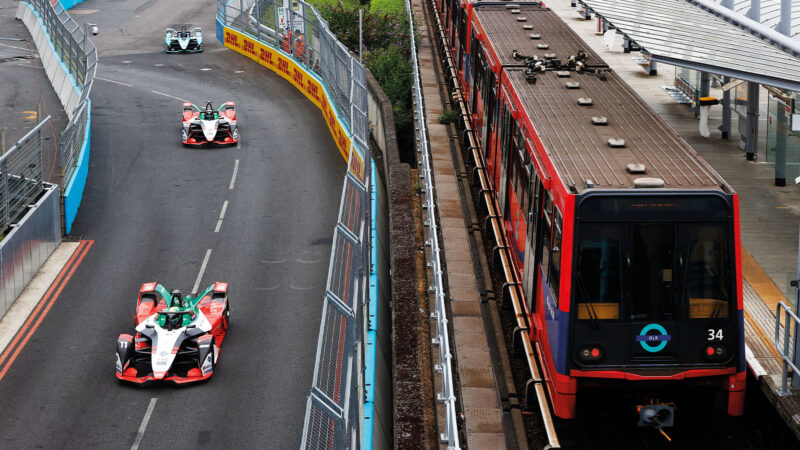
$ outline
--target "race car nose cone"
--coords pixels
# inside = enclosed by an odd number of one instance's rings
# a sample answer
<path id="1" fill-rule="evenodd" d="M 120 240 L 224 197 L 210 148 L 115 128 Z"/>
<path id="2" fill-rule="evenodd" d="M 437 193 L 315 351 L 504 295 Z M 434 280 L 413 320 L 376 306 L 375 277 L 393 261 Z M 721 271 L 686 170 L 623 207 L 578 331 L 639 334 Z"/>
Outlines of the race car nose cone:
<path id="1" fill-rule="evenodd" d="M 216 121 L 203 121 L 202 126 L 202 130 L 205 136 L 208 141 L 213 141 L 217 131 L 217 125 Z"/>
<path id="2" fill-rule="evenodd" d="M 153 377 L 157 380 L 163 379 L 166 375 L 166 372 L 154 372 L 153 375 Z"/>

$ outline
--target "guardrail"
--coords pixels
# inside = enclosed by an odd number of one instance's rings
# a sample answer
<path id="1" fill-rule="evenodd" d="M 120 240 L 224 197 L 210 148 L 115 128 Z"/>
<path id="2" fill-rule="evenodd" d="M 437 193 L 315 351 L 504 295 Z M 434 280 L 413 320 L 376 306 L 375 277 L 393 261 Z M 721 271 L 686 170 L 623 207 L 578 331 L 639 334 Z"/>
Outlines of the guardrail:
<path id="1" fill-rule="evenodd" d="M 523 305 L 524 295 L 521 284 L 511 262 L 510 249 L 505 237 L 501 211 L 493 194 L 479 140 L 472 125 L 470 107 L 464 99 L 459 82 L 457 68 L 451 53 L 448 38 L 441 21 L 437 0 L 429 0 L 433 20 L 436 22 L 438 43 L 448 87 L 452 92 L 452 98 L 458 109 L 464 134 L 464 144 L 467 149 L 465 164 L 471 164 L 473 169 L 471 182 L 478 190 L 476 206 L 486 213 L 483 232 L 496 243 L 493 251 L 494 263 L 500 267 L 503 284 L 502 300 L 504 304 L 507 300 L 512 306 L 516 325 L 513 331 L 513 340 L 514 350 L 523 353 L 530 376 L 526 383 L 525 402 L 526 408 L 531 409 L 535 400 L 537 404 L 548 441 L 547 449 L 560 448 L 560 443 L 557 435 L 541 373 L 541 369 L 529 337 L 530 329 Z"/>
<path id="2" fill-rule="evenodd" d="M 791 308 L 783 302 L 779 302 L 776 308 L 776 318 L 774 336 L 774 344 L 782 359 L 782 378 L 780 390 L 777 392 L 781 396 L 787 396 L 793 394 L 788 385 L 788 370 L 790 366 L 793 371 L 792 381 L 791 383 L 793 388 L 800 388 L 800 368 L 796 365 L 798 362 L 798 356 L 796 352 L 800 343 L 800 335 L 798 335 L 798 325 L 800 325 L 800 318 L 793 312 Z M 780 334 L 781 322 L 781 310 L 784 311 L 783 330 L 782 343 Z"/>
<path id="3" fill-rule="evenodd" d="M 33 17 L 18 12 L 18 16 L 26 23 L 40 52 L 42 63 L 54 89 L 60 100 L 69 119 L 69 123 L 61 135 L 57 157 L 62 206 L 62 227 L 65 234 L 69 233 L 81 201 L 83 188 L 88 171 L 88 159 L 90 147 L 90 94 L 97 66 L 97 52 L 95 47 L 85 34 L 86 30 L 80 27 L 70 16 L 60 2 L 47 0 L 27 0 L 19 4 L 29 6 L 42 28 L 41 32 L 33 27 Z"/>
<path id="4" fill-rule="evenodd" d="M 425 202 L 422 206 L 427 210 L 427 223 L 429 230 L 429 238 L 425 244 L 431 248 L 433 279 L 433 286 L 428 287 L 435 293 L 435 309 L 431 316 L 436 322 L 436 335 L 431 342 L 438 347 L 438 362 L 435 366 L 435 371 L 441 374 L 441 391 L 437 395 L 437 401 L 445 404 L 445 430 L 440 436 L 440 442 L 447 444 L 448 449 L 460 449 L 456 413 L 456 399 L 453 381 L 452 355 L 450 349 L 448 322 L 446 311 L 444 285 L 442 278 L 443 269 L 441 261 L 434 191 L 430 152 L 428 148 L 428 140 L 416 48 L 414 20 L 409 0 L 404 0 L 405 10 L 410 24 L 411 56 L 413 71 L 414 120 L 418 135 L 417 150 L 421 157 L 420 176 L 424 181 Z"/>

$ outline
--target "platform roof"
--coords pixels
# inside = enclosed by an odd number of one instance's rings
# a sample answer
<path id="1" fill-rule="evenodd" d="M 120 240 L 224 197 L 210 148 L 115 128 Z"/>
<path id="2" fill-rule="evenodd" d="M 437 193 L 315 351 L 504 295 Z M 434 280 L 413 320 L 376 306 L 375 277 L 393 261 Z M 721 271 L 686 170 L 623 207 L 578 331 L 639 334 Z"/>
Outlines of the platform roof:
<path id="1" fill-rule="evenodd" d="M 774 30 L 780 21 L 780 16 L 781 0 L 760 0 L 760 23 Z M 796 39 L 800 38 L 800 1 L 793 0 L 791 11 L 791 37 Z M 732 10 L 738 14 L 745 16 L 751 8 L 751 0 L 733 0 L 733 6 Z M 722 4 L 722 0 L 711 0 L 717 4 Z"/>
<path id="2" fill-rule="evenodd" d="M 773 45 L 730 22 L 684 0 L 578 0 L 635 42 L 656 61 L 736 78 L 800 92 L 800 59 Z"/>

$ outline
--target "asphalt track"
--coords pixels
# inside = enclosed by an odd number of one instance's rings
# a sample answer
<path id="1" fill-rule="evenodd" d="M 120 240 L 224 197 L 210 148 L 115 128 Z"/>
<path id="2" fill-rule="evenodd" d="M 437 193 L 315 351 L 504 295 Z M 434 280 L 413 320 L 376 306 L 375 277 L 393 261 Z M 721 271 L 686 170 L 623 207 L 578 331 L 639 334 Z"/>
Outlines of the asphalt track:
<path id="1" fill-rule="evenodd" d="M 139 448 L 297 448 L 300 443 L 306 396 L 310 387 L 328 262 L 345 165 L 328 133 L 320 112 L 288 83 L 253 62 L 221 46 L 214 36 L 215 1 L 128 0 L 108 2 L 89 0 L 72 10 L 75 21 L 97 23 L 102 33 L 94 39 L 101 59 L 93 92 L 93 132 L 90 171 L 82 204 L 72 233 L 94 242 L 44 319 L 0 381 L 0 448 L 131 448 L 136 442 Z M 155 280 L 188 293 L 195 283 L 207 254 L 208 258 L 200 289 L 217 280 L 230 282 L 231 324 L 214 377 L 207 383 L 184 387 L 163 385 L 140 388 L 119 383 L 114 376 L 113 356 L 117 334 L 131 331 L 136 294 L 142 282 Z M 240 147 L 183 148 L 180 143 L 180 98 L 196 102 L 235 100 L 242 139 Z M 202 25 L 207 49 L 200 55 L 168 55 L 163 52 L 163 27 L 184 21 Z M 228 201 L 223 221 L 219 224 L 221 209 Z"/>

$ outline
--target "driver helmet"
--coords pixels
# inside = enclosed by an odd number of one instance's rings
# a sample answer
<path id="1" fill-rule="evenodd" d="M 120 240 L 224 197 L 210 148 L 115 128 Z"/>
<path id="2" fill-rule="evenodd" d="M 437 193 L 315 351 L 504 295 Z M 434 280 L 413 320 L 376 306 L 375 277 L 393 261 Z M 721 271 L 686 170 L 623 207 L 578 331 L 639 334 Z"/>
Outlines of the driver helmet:
<path id="1" fill-rule="evenodd" d="M 181 314 L 172 314 L 167 316 L 168 329 L 176 329 L 182 327 L 183 315 Z M 167 310 L 169 311 L 180 312 L 182 308 L 176 307 L 172 307 Z"/>

